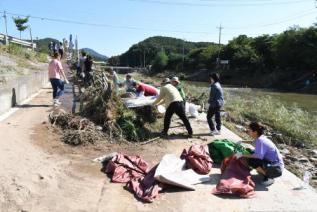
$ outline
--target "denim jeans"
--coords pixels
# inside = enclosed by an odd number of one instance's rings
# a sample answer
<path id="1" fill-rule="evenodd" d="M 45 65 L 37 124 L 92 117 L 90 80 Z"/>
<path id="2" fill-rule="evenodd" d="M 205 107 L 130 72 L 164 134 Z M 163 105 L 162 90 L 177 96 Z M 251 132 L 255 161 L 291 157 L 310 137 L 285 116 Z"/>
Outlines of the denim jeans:
<path id="1" fill-rule="evenodd" d="M 59 98 L 59 97 L 63 95 L 64 91 L 64 82 L 60 79 L 50 79 L 51 84 L 53 89 L 53 99 Z"/>
<path id="2" fill-rule="evenodd" d="M 211 131 L 215 130 L 215 127 L 212 119 L 213 117 L 214 116 L 215 116 L 216 126 L 216 128 L 219 132 L 221 129 L 221 122 L 220 111 L 220 107 L 209 107 L 207 114 L 207 120 L 209 127 Z"/>

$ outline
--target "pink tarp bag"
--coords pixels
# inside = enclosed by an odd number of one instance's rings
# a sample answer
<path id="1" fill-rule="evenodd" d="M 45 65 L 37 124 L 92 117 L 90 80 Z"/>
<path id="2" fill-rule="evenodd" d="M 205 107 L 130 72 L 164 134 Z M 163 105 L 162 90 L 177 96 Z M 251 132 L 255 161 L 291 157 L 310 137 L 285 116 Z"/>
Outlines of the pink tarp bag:
<path id="1" fill-rule="evenodd" d="M 159 193 L 162 189 L 162 185 L 157 182 L 154 177 L 155 171 L 157 166 L 153 167 L 149 172 L 148 163 L 144 161 L 141 157 L 137 156 L 129 156 L 121 154 L 117 154 L 112 160 L 107 163 L 105 171 L 108 174 L 112 175 L 111 181 L 119 183 L 126 183 L 127 188 L 133 193 L 134 193 L 136 197 L 145 202 L 153 202 L 155 198 L 159 195 Z"/>
<path id="2" fill-rule="evenodd" d="M 155 180 L 154 176 L 157 166 L 155 166 L 150 170 L 144 178 L 137 178 L 133 179 L 127 183 L 127 187 L 130 191 L 134 193 L 136 197 L 142 200 L 142 201 L 151 203 L 152 202 L 158 197 L 159 193 L 162 189 L 163 188 L 163 184 L 161 184 L 157 181 Z"/>
<path id="3" fill-rule="evenodd" d="M 221 175 L 220 180 L 217 185 L 216 188 L 213 189 L 212 193 L 215 194 L 234 194 L 238 195 L 243 198 L 249 198 L 253 197 L 255 193 L 254 194 L 255 183 L 252 181 L 250 172 L 249 168 L 244 165 L 241 160 L 237 159 L 233 156 L 226 158 L 222 161 L 221 168 Z"/>
<path id="4" fill-rule="evenodd" d="M 148 163 L 138 156 L 128 156 L 121 154 L 117 154 L 112 160 L 108 162 L 105 172 L 112 175 L 112 179 L 111 177 L 112 182 L 125 183 L 129 182 L 132 179 L 143 177 L 145 176 L 148 170 Z"/>
<path id="5" fill-rule="evenodd" d="M 185 159 L 186 161 L 186 165 L 187 167 L 192 169 L 196 172 L 200 174 L 208 174 L 210 171 L 212 167 L 212 161 L 209 155 L 208 145 L 193 145 L 187 149 L 184 149 L 181 155 L 181 159 Z"/>

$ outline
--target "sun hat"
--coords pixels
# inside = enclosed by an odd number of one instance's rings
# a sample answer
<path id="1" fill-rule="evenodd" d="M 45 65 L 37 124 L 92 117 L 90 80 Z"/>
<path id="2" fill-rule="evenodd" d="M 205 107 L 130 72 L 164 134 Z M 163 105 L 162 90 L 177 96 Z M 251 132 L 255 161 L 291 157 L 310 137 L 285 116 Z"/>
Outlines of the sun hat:
<path id="1" fill-rule="evenodd" d="M 172 78 L 171 81 L 176 81 L 174 82 L 180 83 L 179 78 L 175 76 L 175 77 Z"/>

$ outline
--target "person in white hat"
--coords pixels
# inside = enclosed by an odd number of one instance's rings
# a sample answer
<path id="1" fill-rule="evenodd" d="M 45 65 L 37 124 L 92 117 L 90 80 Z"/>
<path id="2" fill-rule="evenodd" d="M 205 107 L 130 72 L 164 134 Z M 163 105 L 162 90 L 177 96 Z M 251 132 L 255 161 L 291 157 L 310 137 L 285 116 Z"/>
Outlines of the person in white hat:
<path id="1" fill-rule="evenodd" d="M 166 137 L 168 132 L 173 114 L 176 113 L 182 121 L 184 124 L 188 132 L 188 137 L 192 137 L 193 132 L 191 126 L 187 117 L 186 118 L 184 103 L 183 105 L 183 100 L 180 94 L 176 88 L 172 85 L 171 86 L 170 80 L 167 78 L 161 82 L 162 87 L 161 87 L 159 96 L 157 98 L 153 103 L 153 105 L 160 105 L 164 103 L 165 103 L 166 111 L 164 119 L 164 129 L 162 132 L 162 137 Z"/>
<path id="2" fill-rule="evenodd" d="M 180 83 L 179 78 L 175 76 L 175 78 L 174 76 L 171 80 L 171 84 L 176 87 L 180 94 L 182 98 L 184 103 L 186 102 L 186 95 L 182 86 Z"/>

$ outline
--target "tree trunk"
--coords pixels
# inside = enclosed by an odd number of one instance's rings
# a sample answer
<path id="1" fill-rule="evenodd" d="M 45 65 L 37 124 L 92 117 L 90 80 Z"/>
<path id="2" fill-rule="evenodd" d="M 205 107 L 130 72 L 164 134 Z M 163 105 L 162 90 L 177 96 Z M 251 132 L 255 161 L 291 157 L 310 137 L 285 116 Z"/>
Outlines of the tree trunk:
<path id="1" fill-rule="evenodd" d="M 20 41 L 21 39 L 21 31 L 19 31 L 20 33 Z"/>

